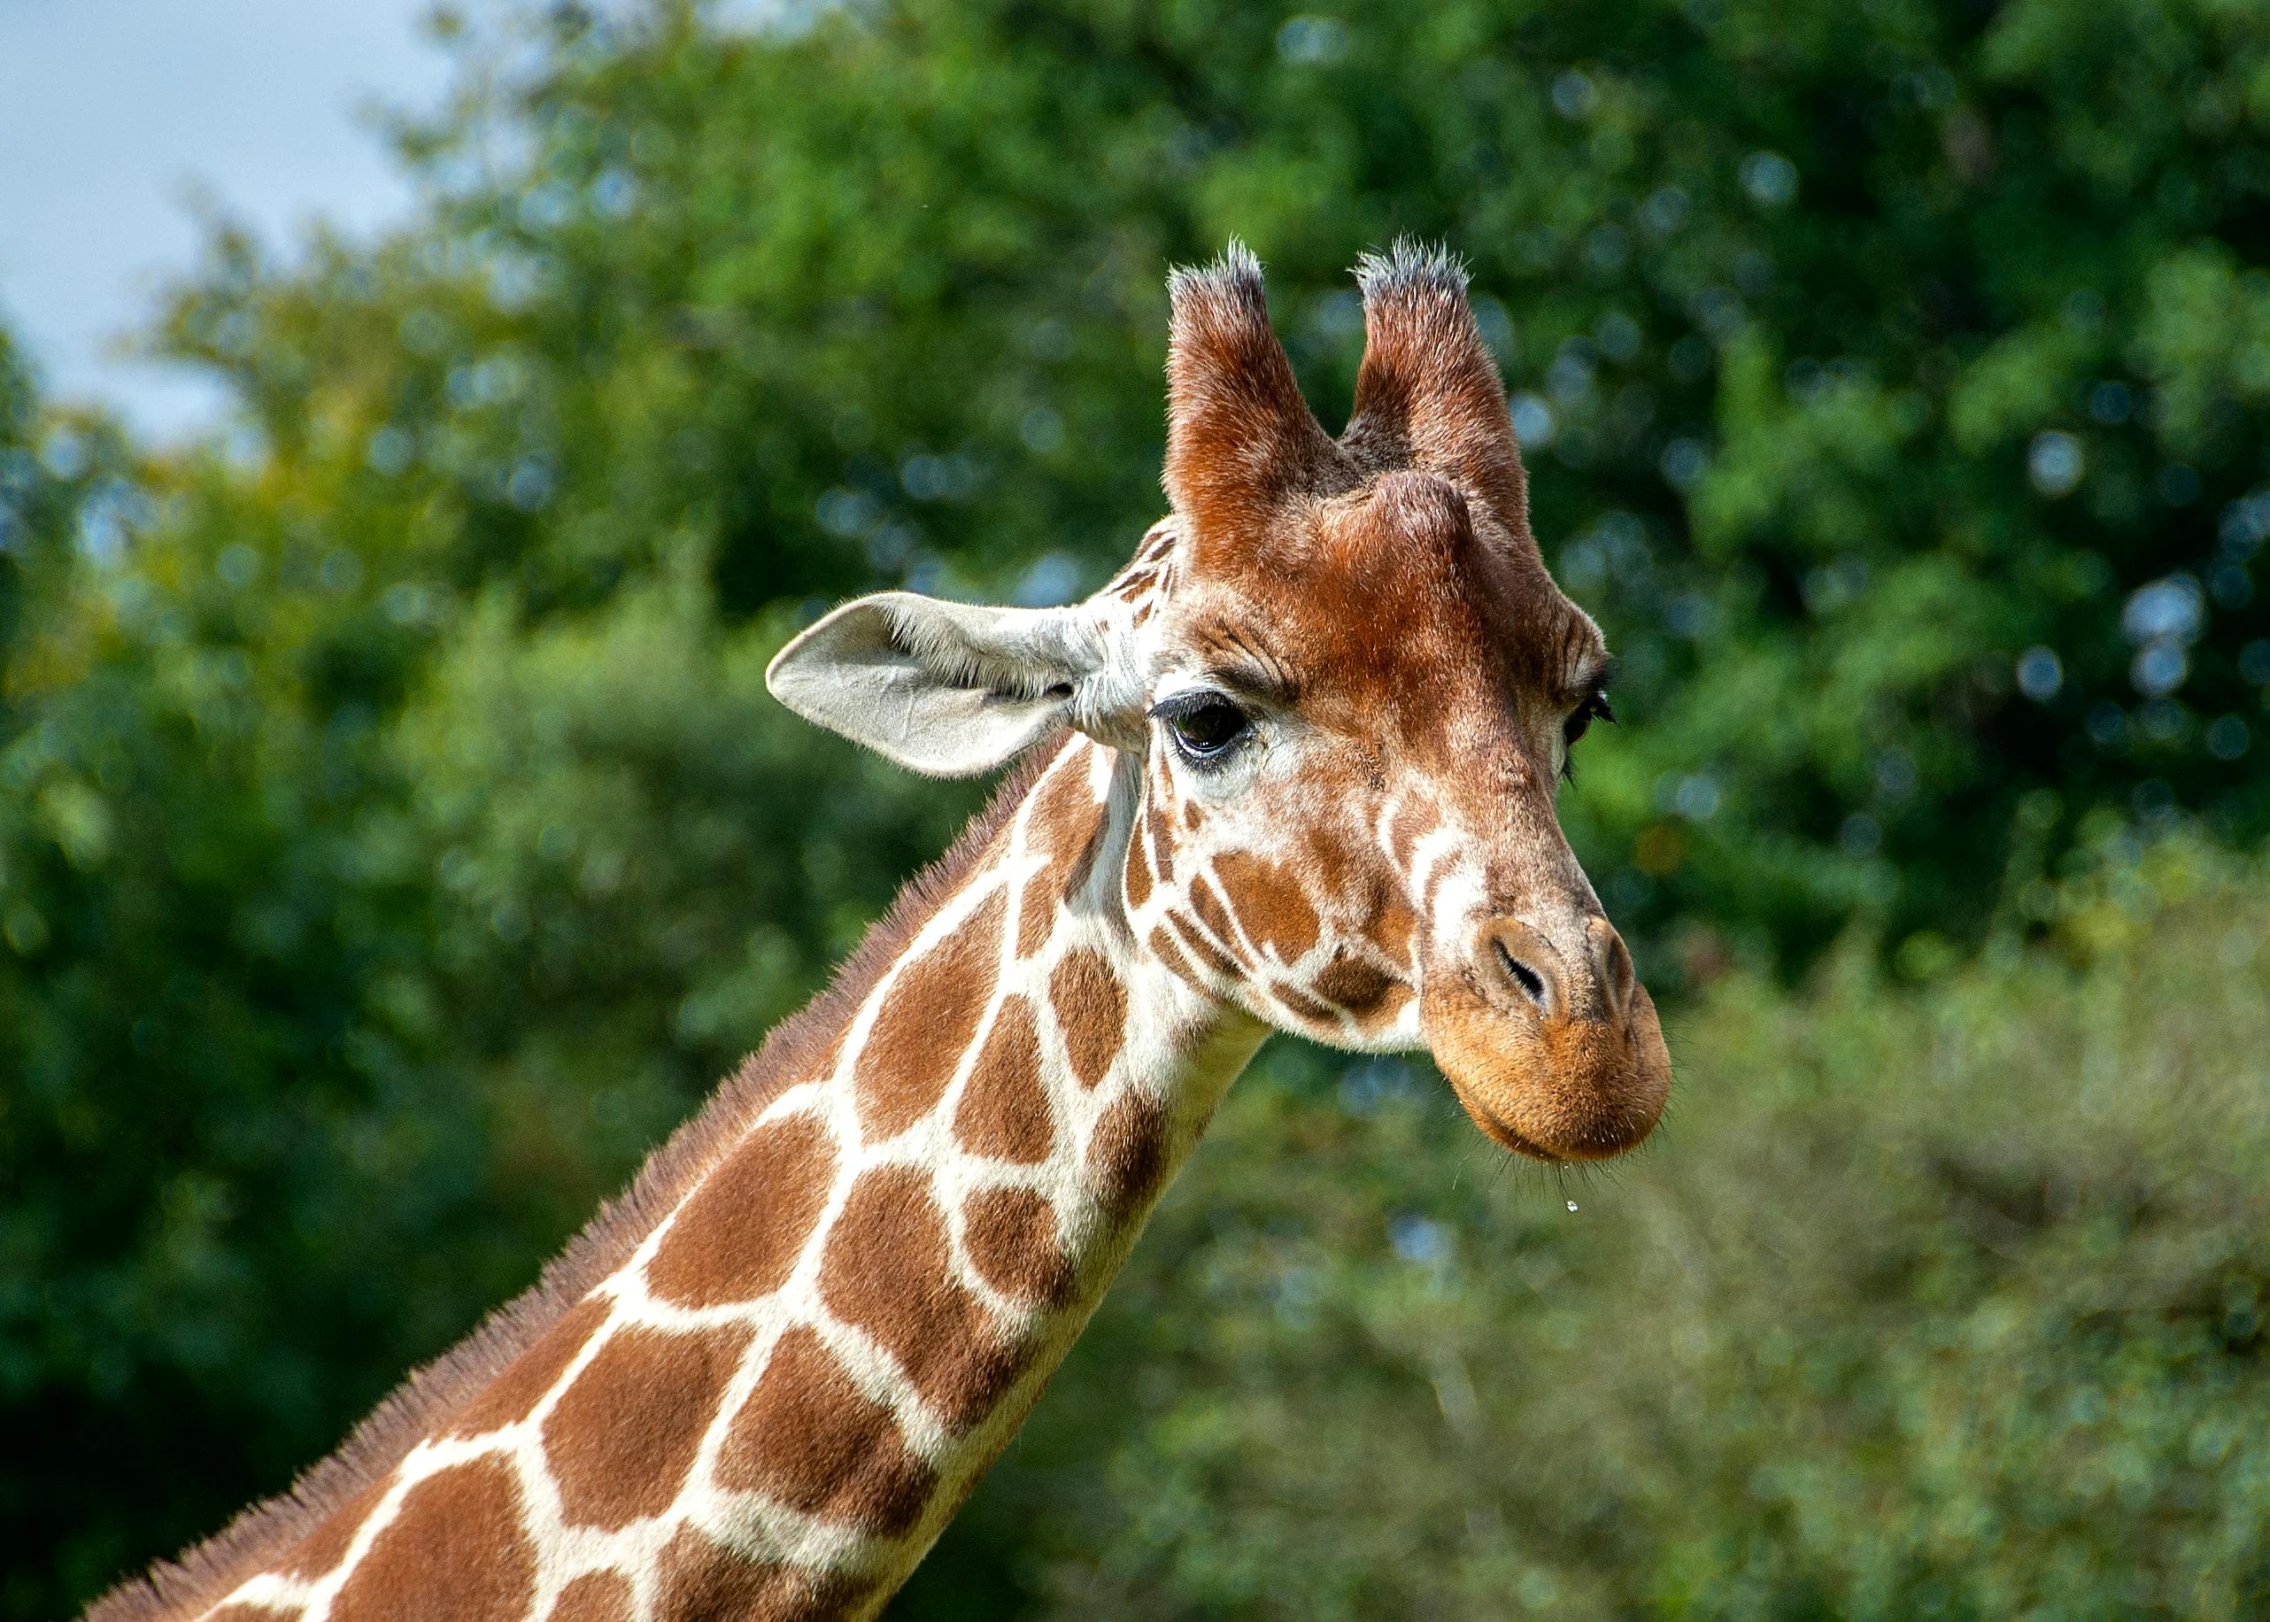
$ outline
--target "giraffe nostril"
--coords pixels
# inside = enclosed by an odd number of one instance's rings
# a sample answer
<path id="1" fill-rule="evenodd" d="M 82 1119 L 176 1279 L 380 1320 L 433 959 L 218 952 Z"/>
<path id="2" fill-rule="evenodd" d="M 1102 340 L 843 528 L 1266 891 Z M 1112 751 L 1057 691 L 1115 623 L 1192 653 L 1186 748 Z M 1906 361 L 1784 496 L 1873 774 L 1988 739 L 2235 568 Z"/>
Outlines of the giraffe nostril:
<path id="1" fill-rule="evenodd" d="M 1606 919 L 1595 917 L 1588 925 L 1598 980 L 1611 1019 L 1619 1023 L 1626 1019 L 1636 985 L 1636 972 L 1629 950 L 1620 935 Z"/>
<path id="2" fill-rule="evenodd" d="M 1514 956 L 1502 939 L 1493 942 L 1498 957 L 1508 974 L 1542 1012 L 1550 1013 L 1547 983 L 1544 977 L 1529 964 Z"/>
<path id="3" fill-rule="evenodd" d="M 1539 930 L 1518 918 L 1500 917 L 1487 923 L 1475 945 L 1475 967 L 1492 983 L 1493 1001 L 1510 1013 L 1527 1006 L 1550 1022 L 1569 1018 L 1571 1007 L 1571 981 L 1563 956 Z"/>

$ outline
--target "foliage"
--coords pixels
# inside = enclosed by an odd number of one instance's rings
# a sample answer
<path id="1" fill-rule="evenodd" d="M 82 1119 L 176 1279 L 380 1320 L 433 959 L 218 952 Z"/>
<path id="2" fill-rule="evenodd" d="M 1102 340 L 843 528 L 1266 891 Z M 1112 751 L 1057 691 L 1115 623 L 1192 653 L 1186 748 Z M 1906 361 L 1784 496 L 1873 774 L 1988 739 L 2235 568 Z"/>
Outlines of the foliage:
<path id="1" fill-rule="evenodd" d="M 1397 232 L 1442 238 L 1467 255 L 1529 439 L 1540 538 L 1624 655 L 1619 696 L 1638 726 L 1593 748 L 1575 830 L 1607 897 L 1644 941 L 1698 918 L 1751 954 L 1801 964 L 1859 912 L 1904 939 L 1977 941 L 2017 858 L 2055 857 L 2092 803 L 2200 813 L 2232 837 L 2270 831 L 2257 751 L 2270 646 L 2251 571 L 2270 510 L 2270 299 L 2258 271 L 2270 188 L 2270 26 L 2256 8 L 2166 3 L 1935 5 L 1368 3 L 1292 19 L 1223 0 L 1150 8 L 906 0 L 747 35 L 666 4 L 610 22 L 561 6 L 499 46 L 468 47 L 467 103 L 404 139 L 435 199 L 426 225 L 372 251 L 330 245 L 287 273 L 231 244 L 176 309 L 171 343 L 235 379 L 273 459 L 321 475 L 449 578 L 511 578 L 529 612 L 594 602 L 680 544 L 700 550 L 728 618 L 881 580 L 1056 597 L 1100 578 L 1156 512 L 1163 270 L 1243 233 L 1269 262 L 1277 318 L 1326 419 L 1344 411 L 1362 333 L 1346 265 Z M 2019 804 L 2041 788 L 2034 830 L 2012 839 Z"/>
<path id="2" fill-rule="evenodd" d="M 2241 843 L 2270 825 L 2259 733 L 2270 646 L 2251 575 L 2270 517 L 2270 303 L 2260 267 L 2270 29 L 2256 8 L 2191 0 L 1832 5 L 1461 0 L 1289 16 L 1223 0 L 897 0 L 786 12 L 761 32 L 656 0 L 439 21 L 462 60 L 459 100 L 396 135 L 426 201 L 413 224 L 370 244 L 318 235 L 288 262 L 223 229 L 153 342 L 228 382 L 239 416 L 202 450 L 143 454 L 98 421 L 40 410 L 13 356 L 0 354 L 0 1363 L 1 1614 L 49 1616 L 290 1478 L 397 1376 L 500 1301 L 847 946 L 977 797 L 898 776 L 785 718 L 759 691 L 765 655 L 833 597 L 883 584 L 1051 601 L 1098 581 L 1157 512 L 1164 269 L 1243 233 L 1269 262 L 1276 317 L 1321 413 L 1343 412 L 1361 336 L 1347 263 L 1401 231 L 1465 252 L 1526 436 L 1545 551 L 1623 653 L 1619 729 L 1595 729 L 1564 807 L 1580 850 L 1659 988 L 1699 990 L 1732 956 L 1794 975 L 1855 927 L 1913 979 L 2048 926 L 2085 829 L 2186 818 Z M 1739 1581 L 1842 1606 L 1972 1569 L 1948 1471 L 1979 1473 L 2012 1581 L 2048 1583 L 2081 1546 L 2237 1588 L 2240 1556 L 2175 1553 L 1967 1455 L 1929 1423 L 2121 1386 L 2060 1290 L 2081 1229 L 2059 1215 L 2007 1277 L 1922 1257 L 1978 1199 L 1923 1165 L 1845 1210 L 1828 1168 L 1874 1171 L 1963 1114 L 1899 1043 L 1977 1011 L 1981 1042 L 2074 1012 L 2047 969 L 1972 981 L 1947 1007 L 1906 1005 L 1848 965 L 1849 1042 L 1890 1078 L 1879 1115 L 1808 1106 L 1782 1050 L 1834 1009 L 1739 980 L 1683 1026 L 1687 1097 L 1666 1149 L 1612 1193 L 1722 1245 L 1716 1285 L 1556 1214 L 1401 1092 L 1350 1119 L 1322 1056 L 1290 1051 L 1245 1099 L 1043 1418 L 908 1604 L 1188 1610 L 1469 1608 L 1538 1578 L 1570 1604 L 1736 1609 Z M 1679 1431 L 1640 1360 L 1587 1373 L 1538 1336 L 1578 1322 L 1657 1357 L 1666 1297 L 1704 1338 L 1660 1367 L 1738 1418 Z M 1824 1269 L 1786 1370 L 1743 1340 L 1765 1240 Z M 1514 1451 L 1445 1453 L 1407 1361 L 1441 1338 L 1468 1359 L 1441 1410 Z M 2185 1425 L 2215 1358 L 2146 1348 L 2136 1378 Z M 1455 1266 L 1384 1261 L 1381 1213 L 1460 1225 Z M 1484 1327 L 1569 1370 L 1557 1399 L 1488 1380 Z M 2042 1108 L 1998 1118 L 2020 1181 L 2072 1145 Z M 1924 1407 L 1776 1409 L 1792 1370 Z M 1977 1346 L 1943 1388 L 1911 1317 Z M 1828 1157 L 1745 1184 L 1785 1126 Z M 1841 1235 L 1879 1270 L 1834 1288 L 1820 1246 Z M 1413 1589 L 1408 1549 L 1449 1550 L 1441 1591 Z M 1787 1475 L 1849 1433 L 1848 1476 Z M 1819 1232 L 1782 1218 L 1779 1189 L 1826 1203 Z M 1493 1316 L 1524 1290 L 1547 1296 L 1518 1333 Z M 1593 1259 L 1626 1295 L 1568 1295 Z"/>

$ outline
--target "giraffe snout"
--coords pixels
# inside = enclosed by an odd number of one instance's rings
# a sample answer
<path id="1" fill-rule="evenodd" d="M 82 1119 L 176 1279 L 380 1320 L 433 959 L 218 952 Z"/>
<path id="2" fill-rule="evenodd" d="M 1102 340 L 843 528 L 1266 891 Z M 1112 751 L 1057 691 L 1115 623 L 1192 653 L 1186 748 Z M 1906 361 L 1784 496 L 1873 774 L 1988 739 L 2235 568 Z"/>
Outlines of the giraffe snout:
<path id="1" fill-rule="evenodd" d="M 1550 933 L 1527 919 L 1503 915 L 1485 921 L 1476 932 L 1465 973 L 1430 973 L 1422 1003 L 1422 1025 L 1435 1058 L 1476 1123 L 1501 1145 L 1545 1159 L 1603 1159 L 1635 1146 L 1653 1128 L 1667 1097 L 1671 1067 L 1656 1013 L 1619 934 L 1604 917 L 1590 915 Z"/>

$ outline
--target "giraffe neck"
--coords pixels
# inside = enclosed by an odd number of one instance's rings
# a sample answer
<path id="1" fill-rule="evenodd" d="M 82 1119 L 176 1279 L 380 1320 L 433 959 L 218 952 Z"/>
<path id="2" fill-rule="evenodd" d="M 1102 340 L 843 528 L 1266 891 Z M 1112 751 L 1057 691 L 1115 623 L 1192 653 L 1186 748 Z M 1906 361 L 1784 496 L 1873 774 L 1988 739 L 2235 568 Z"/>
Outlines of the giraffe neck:
<path id="1" fill-rule="evenodd" d="M 1075 736 L 1060 746 L 976 863 L 953 882 L 835 1036 L 738 1124 L 621 1261 L 348 1505 L 226 1596 L 226 1622 L 441 1616 L 517 1621 L 735 1616 L 814 1619 L 870 1616 L 904 1578 L 1023 1418 L 1117 1270 L 1150 1208 L 1266 1028 L 1203 994 L 1137 944 L 1126 920 L 1121 874 L 1142 791 L 1140 763 Z"/>

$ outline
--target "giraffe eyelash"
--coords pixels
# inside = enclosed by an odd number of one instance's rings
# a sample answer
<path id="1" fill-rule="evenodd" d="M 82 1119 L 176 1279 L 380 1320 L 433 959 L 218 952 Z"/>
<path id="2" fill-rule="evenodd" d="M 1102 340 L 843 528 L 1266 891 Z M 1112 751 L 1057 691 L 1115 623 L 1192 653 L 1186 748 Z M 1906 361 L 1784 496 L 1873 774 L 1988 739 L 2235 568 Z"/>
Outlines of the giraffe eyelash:
<path id="1" fill-rule="evenodd" d="M 1563 724 L 1563 747 L 1561 774 L 1564 781 L 1574 782 L 1573 747 L 1586 733 L 1594 719 L 1614 724 L 1616 717 L 1605 689 L 1596 689 L 1571 711 Z"/>

